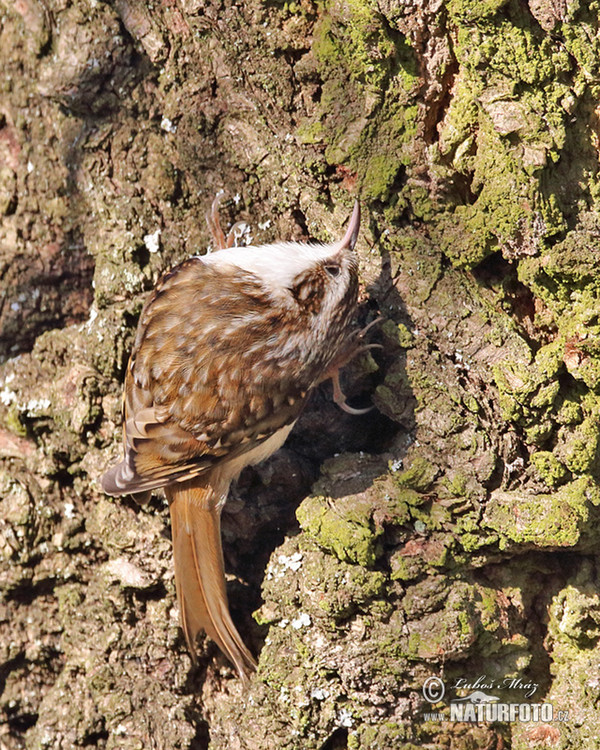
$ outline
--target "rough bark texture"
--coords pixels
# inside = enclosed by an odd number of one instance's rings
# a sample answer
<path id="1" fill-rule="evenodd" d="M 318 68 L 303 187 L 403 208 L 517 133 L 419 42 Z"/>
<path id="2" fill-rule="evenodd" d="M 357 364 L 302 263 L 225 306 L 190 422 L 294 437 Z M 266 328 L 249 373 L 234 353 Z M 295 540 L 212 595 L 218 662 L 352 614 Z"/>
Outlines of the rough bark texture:
<path id="1" fill-rule="evenodd" d="M 599 2 L 574 0 L 297 0 L 161 0 L 0 0 L 0 8 L 0 609 L 0 748 L 146 748 L 281 749 L 594 747 L 600 732 L 600 599 L 597 591 L 600 447 L 599 120 L 600 73 Z M 281 238 L 330 239 L 341 231 L 356 193 L 364 204 L 362 321 L 379 308 L 386 320 L 372 337 L 384 346 L 347 369 L 347 389 L 357 405 L 372 397 L 377 410 L 362 418 L 343 415 L 331 404 L 327 387 L 316 394 L 288 446 L 264 466 L 244 474 L 226 510 L 224 535 L 233 614 L 261 663 L 248 692 L 210 642 L 199 667 L 192 668 L 178 627 L 166 507 L 159 497 L 145 508 L 101 495 L 97 477 L 119 453 L 121 380 L 141 304 L 163 270 L 210 245 L 203 215 L 220 187 L 229 191 L 228 220 L 247 219 L 254 244 Z M 483 675 L 479 688 L 507 702 L 553 703 L 553 722 L 438 722 L 421 689 L 428 677 L 442 677 L 448 694 L 435 708 L 449 718 L 448 699 L 471 693 L 452 688 L 461 677 L 472 684 Z"/>

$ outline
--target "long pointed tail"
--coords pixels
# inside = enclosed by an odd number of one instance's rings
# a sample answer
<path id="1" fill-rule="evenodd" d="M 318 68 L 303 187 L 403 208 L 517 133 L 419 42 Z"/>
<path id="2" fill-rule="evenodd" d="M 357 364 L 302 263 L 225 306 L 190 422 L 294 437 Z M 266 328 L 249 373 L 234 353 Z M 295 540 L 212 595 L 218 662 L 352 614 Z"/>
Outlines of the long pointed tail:
<path id="1" fill-rule="evenodd" d="M 205 630 L 235 666 L 244 681 L 256 669 L 256 663 L 243 642 L 230 616 L 226 593 L 220 529 L 220 513 L 212 488 L 198 479 L 179 484 L 174 484 L 164 489 L 170 504 L 175 570 L 175 580 L 181 616 L 181 622 L 190 651 L 195 659 L 195 640 L 199 631 Z"/>

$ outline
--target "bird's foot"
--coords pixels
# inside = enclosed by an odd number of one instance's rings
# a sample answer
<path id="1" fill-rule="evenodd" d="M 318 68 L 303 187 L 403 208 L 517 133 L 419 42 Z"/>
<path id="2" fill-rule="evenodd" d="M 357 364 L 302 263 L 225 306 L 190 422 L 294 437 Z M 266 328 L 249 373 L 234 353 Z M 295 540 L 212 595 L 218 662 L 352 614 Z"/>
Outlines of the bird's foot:
<path id="1" fill-rule="evenodd" d="M 371 406 L 366 408 L 357 409 L 348 405 L 340 383 L 340 369 L 361 353 L 373 349 L 382 349 L 383 347 L 379 344 L 361 344 L 368 330 L 383 320 L 383 316 L 379 315 L 374 320 L 351 336 L 348 345 L 336 359 L 327 372 L 323 380 L 331 378 L 333 386 L 333 400 L 341 409 L 350 414 L 357 415 L 365 414 L 371 411 L 375 407 Z"/>
<path id="2" fill-rule="evenodd" d="M 206 216 L 207 224 L 215 245 L 215 250 L 220 250 L 237 246 L 238 242 L 248 230 L 248 225 L 244 221 L 239 221 L 234 224 L 226 236 L 221 226 L 219 209 L 225 194 L 225 190 L 219 190 L 216 195 Z"/>

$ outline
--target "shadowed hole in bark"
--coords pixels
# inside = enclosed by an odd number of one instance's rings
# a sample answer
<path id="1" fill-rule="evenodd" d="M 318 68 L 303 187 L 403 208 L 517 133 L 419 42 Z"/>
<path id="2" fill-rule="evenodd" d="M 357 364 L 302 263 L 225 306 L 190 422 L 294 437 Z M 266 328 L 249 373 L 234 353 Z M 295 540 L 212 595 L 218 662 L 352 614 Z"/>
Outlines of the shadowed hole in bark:
<path id="1" fill-rule="evenodd" d="M 53 596 L 55 587 L 57 582 L 54 579 L 46 578 L 34 583 L 29 579 L 20 581 L 18 585 L 7 591 L 7 600 L 11 600 L 16 602 L 20 605 L 28 606 L 41 597 L 46 597 Z"/>
<path id="2" fill-rule="evenodd" d="M 452 92 L 455 78 L 459 70 L 458 62 L 453 58 L 444 69 L 439 86 L 440 93 L 436 99 L 430 99 L 427 104 L 423 127 L 423 139 L 426 144 L 432 144 L 439 141 L 439 129 L 438 127 L 443 120 L 446 112 L 452 100 Z"/>
<path id="3" fill-rule="evenodd" d="M 519 281 L 517 274 L 517 265 L 504 258 L 499 250 L 481 262 L 472 272 L 475 279 L 498 294 L 503 311 L 508 313 L 519 327 L 520 332 L 534 352 L 553 339 L 555 331 L 545 326 L 538 326 L 535 319 L 537 310 L 535 306 L 541 304 L 529 288 Z"/>
<path id="4" fill-rule="evenodd" d="M 576 573 L 582 556 L 567 552 L 557 552 L 549 553 L 530 552 L 499 563 L 491 563 L 481 568 L 472 571 L 473 580 L 484 586 L 503 591 L 508 580 L 519 594 L 516 600 L 524 602 L 524 609 L 520 611 L 512 606 L 508 610 L 507 615 L 509 619 L 505 625 L 507 632 L 521 632 L 527 637 L 532 656 L 530 663 L 523 676 L 533 680 L 539 684 L 534 700 L 540 700 L 551 686 L 552 678 L 551 672 L 552 658 L 545 645 L 548 637 L 548 612 L 553 600 Z M 535 575 L 537 583 L 534 589 L 527 590 L 528 580 Z M 590 642 L 590 647 L 596 645 Z"/>
<path id="5" fill-rule="evenodd" d="M 186 709 L 185 712 L 189 724 L 195 728 L 196 732 L 195 736 L 190 740 L 189 750 L 207 750 L 210 744 L 210 736 L 208 724 L 200 712 L 193 709 Z M 196 685 L 196 690 L 198 689 Z"/>
<path id="6" fill-rule="evenodd" d="M 109 739 L 109 733 L 105 728 L 96 732 L 88 734 L 85 738 L 83 744 L 84 747 L 93 747 L 104 746 L 105 741 Z"/>
<path id="7" fill-rule="evenodd" d="M 292 210 L 292 218 L 301 229 L 304 236 L 309 236 L 309 232 L 308 227 L 306 223 L 306 217 L 304 213 L 298 209 Z"/>
<path id="8" fill-rule="evenodd" d="M 167 590 L 163 582 L 158 580 L 146 589 L 136 589 L 132 591 L 132 596 L 142 607 L 146 607 L 147 602 L 156 601 L 162 601 L 167 595 Z"/>
<path id="9" fill-rule="evenodd" d="M 10 731 L 16 734 L 21 734 L 25 732 L 36 724 L 38 720 L 38 714 L 30 711 L 15 713 L 11 714 L 11 710 L 10 708 L 6 710 L 6 724 Z M 16 712 L 20 708 L 17 706 L 11 709 Z M 0 679 L 0 686 L 4 680 Z M 9 747 L 8 745 L 3 747 Z"/>
<path id="10" fill-rule="evenodd" d="M 348 730 L 345 728 L 338 728 L 327 740 L 327 741 L 320 746 L 319 750 L 346 750 L 348 743 Z"/>
<path id="11" fill-rule="evenodd" d="M 132 261 L 141 269 L 145 268 L 148 264 L 150 260 L 150 252 L 146 246 L 140 244 L 131 252 Z"/>
<path id="12" fill-rule="evenodd" d="M 47 330 L 66 327 L 87 320 L 93 299 L 92 281 L 95 267 L 94 261 L 79 237 L 71 236 L 59 245 L 55 243 L 41 248 L 35 258 L 23 259 L 26 265 L 19 265 L 14 259 L 5 268 L 2 281 L 7 292 L 0 307 L 0 359 L 11 357 L 31 350 L 37 337 Z"/>

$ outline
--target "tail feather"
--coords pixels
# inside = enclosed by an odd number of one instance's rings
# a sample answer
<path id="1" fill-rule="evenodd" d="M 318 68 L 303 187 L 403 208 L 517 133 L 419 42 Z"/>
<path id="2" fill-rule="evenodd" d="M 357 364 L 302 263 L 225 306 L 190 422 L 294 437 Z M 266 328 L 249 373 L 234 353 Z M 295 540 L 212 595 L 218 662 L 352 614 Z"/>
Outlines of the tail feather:
<path id="1" fill-rule="evenodd" d="M 220 513 L 211 487 L 198 479 L 165 488 L 170 505 L 177 595 L 180 607 L 181 623 L 190 651 L 195 659 L 195 638 L 204 629 L 235 666 L 242 679 L 246 679 L 256 668 L 256 663 L 243 642 L 230 616 L 226 593 L 220 531 Z"/>

